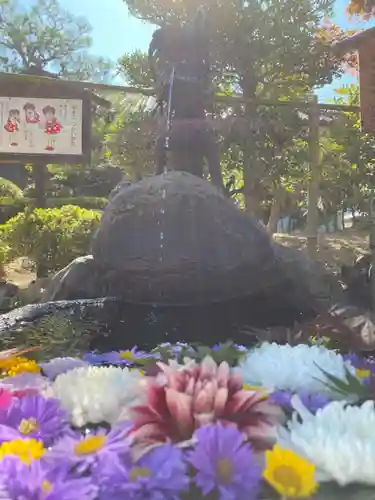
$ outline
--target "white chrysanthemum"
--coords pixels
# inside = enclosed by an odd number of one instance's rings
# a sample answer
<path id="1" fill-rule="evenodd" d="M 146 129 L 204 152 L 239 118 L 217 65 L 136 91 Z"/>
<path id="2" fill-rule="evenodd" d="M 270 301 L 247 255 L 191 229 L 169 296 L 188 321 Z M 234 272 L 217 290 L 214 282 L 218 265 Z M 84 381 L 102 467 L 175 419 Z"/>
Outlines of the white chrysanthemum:
<path id="1" fill-rule="evenodd" d="M 240 371 L 246 384 L 281 390 L 297 391 L 302 390 L 309 392 L 331 393 L 326 384 L 326 379 L 321 369 L 337 378 L 345 378 L 345 366 L 354 373 L 354 369 L 349 362 L 345 362 L 340 354 L 321 346 L 309 346 L 301 344 L 296 346 L 284 345 L 279 345 L 275 343 L 264 343 L 259 347 L 252 350 L 239 362 Z"/>
<path id="2" fill-rule="evenodd" d="M 72 423 L 79 428 L 88 423 L 94 423 L 107 422 L 112 424 L 125 418 L 127 409 L 133 406 L 144 402 L 146 395 L 147 380 L 139 371 L 116 367 L 98 367 L 90 366 L 72 370 L 57 377 L 52 386 L 52 391 L 50 395 L 60 400 L 62 406 L 70 415 Z"/>
<path id="3" fill-rule="evenodd" d="M 317 467 L 317 476 L 320 481 L 335 481 L 342 486 L 352 483 L 362 483 L 375 486 L 375 416 L 374 403 L 370 401 L 364 402 L 361 407 L 349 406 L 345 407 L 345 402 L 332 402 L 313 415 L 304 407 L 297 397 L 294 397 L 292 402 L 297 412 L 293 414 L 292 420 L 288 424 L 288 431 L 280 427 L 279 431 L 278 444 L 283 447 L 291 449 L 305 457 Z"/>

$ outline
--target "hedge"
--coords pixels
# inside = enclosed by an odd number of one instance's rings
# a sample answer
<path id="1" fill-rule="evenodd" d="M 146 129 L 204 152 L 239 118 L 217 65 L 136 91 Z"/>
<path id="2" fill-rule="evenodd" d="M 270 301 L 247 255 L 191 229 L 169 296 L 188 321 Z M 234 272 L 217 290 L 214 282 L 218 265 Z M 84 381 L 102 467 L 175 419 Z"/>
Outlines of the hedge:
<path id="1" fill-rule="evenodd" d="M 72 205 L 91 210 L 103 210 L 109 201 L 105 198 L 101 197 L 82 197 L 60 198 L 48 198 L 46 201 L 46 208 L 60 208 L 66 205 Z M 0 197 L 0 224 L 5 224 L 10 219 L 27 208 L 33 208 L 35 205 L 35 200 L 31 198 L 18 197 L 14 198 L 10 197 Z"/>
<path id="2" fill-rule="evenodd" d="M 86 254 L 90 252 L 91 239 L 100 222 L 101 214 L 98 210 L 91 210 L 71 205 L 66 205 L 61 208 L 36 209 L 20 213 L 5 224 L 0 226 L 0 233 L 2 245 L 6 251 L 6 258 L 12 260 L 18 257 L 27 257 L 38 265 L 42 265 L 48 272 L 54 272 L 64 267 L 75 258 Z"/>

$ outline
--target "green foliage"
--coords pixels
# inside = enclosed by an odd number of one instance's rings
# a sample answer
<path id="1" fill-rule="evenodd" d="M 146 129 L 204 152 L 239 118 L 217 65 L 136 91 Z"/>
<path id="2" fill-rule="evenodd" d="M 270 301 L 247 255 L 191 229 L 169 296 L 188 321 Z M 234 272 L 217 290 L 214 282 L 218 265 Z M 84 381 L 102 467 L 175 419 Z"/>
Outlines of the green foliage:
<path id="1" fill-rule="evenodd" d="M 108 199 L 103 197 L 80 196 L 76 197 L 71 196 L 66 198 L 58 197 L 47 198 L 46 203 L 47 208 L 61 208 L 66 205 L 72 205 L 90 210 L 103 210 L 108 203 Z M 35 205 L 35 199 L 25 197 L 13 199 L 8 197 L 0 197 L 0 224 L 5 224 L 10 219 L 26 209 L 33 209 Z"/>
<path id="2" fill-rule="evenodd" d="M 101 80 L 107 77 L 112 68 L 111 62 L 88 54 L 88 50 L 92 44 L 90 24 L 83 18 L 75 16 L 62 8 L 57 0 L 37 0 L 31 4 L 24 5 L 16 0 L 3 0 L 0 4 L 0 46 L 6 50 L 2 63 L 5 70 L 12 72 L 31 67 L 32 64 L 41 69 L 46 68 L 57 72 L 66 78 L 82 80 Z"/>
<path id="3" fill-rule="evenodd" d="M 8 255 L 9 257 L 9 248 L 3 240 L 1 230 L 0 231 L 0 283 L 5 279 L 6 275 L 5 269 L 5 265 L 9 260 Z"/>
<path id="4" fill-rule="evenodd" d="M 106 157 L 111 163 L 120 165 L 126 175 L 132 180 L 138 180 L 144 176 L 153 172 L 154 152 L 154 141 L 157 125 L 155 120 L 150 116 L 150 112 L 147 107 L 147 99 L 136 95 L 132 95 L 118 100 L 114 102 L 114 108 L 117 112 L 115 121 L 111 125 L 108 130 L 105 139 L 107 150 Z"/>
<path id="5" fill-rule="evenodd" d="M 140 51 L 136 51 L 133 53 L 127 54 L 122 57 L 118 63 L 119 72 L 121 72 L 128 84 L 141 87 L 153 87 L 154 83 L 152 73 L 150 69 L 149 62 L 146 54 Z"/>
<path id="6" fill-rule="evenodd" d="M 15 184 L 9 180 L 4 178 L 0 178 L 0 198 L 3 197 L 8 197 L 17 198 L 22 196 L 22 190 Z"/>
<path id="7" fill-rule="evenodd" d="M 27 210 L 19 214 L 0 227 L 3 235 L 3 241 L 10 249 L 10 255 L 11 259 L 25 255 L 37 264 L 42 264 L 50 271 L 56 271 L 65 266 L 74 259 L 89 252 L 91 239 L 100 221 L 100 211 L 88 210 L 72 205 L 68 205 L 61 208 Z"/>
<path id="8" fill-rule="evenodd" d="M 115 186 L 120 182 L 123 176 L 123 171 L 118 167 L 108 163 L 103 163 L 97 166 L 61 166 L 53 169 L 52 176 L 48 184 L 46 194 L 48 198 L 57 197 L 107 197 Z M 34 193 L 29 189 L 29 195 Z M 81 206 L 78 202 L 77 205 Z"/>
<path id="9" fill-rule="evenodd" d="M 374 399 L 374 395 L 369 385 L 360 380 L 359 378 L 351 374 L 348 368 L 345 367 L 345 378 L 341 379 L 337 377 L 332 375 L 319 367 L 318 367 L 326 377 L 327 381 L 325 385 L 331 390 L 339 394 L 346 399 L 353 399 L 357 401 L 359 400 Z"/>

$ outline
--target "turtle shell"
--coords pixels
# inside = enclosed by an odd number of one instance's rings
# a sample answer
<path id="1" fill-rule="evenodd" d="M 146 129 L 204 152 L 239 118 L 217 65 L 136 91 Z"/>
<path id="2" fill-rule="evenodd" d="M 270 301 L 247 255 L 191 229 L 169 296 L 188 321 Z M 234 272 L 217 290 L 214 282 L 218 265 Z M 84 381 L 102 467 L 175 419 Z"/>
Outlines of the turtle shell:
<path id="1" fill-rule="evenodd" d="M 94 238 L 92 250 L 94 258 L 103 271 L 103 282 L 110 284 L 107 295 L 120 296 L 133 303 L 182 304 L 194 304 L 214 302 L 261 293 L 274 285 L 277 280 L 273 245 L 264 227 L 256 219 L 240 210 L 206 181 L 183 172 L 172 172 L 144 179 L 131 185 L 123 185 L 111 199 L 103 214 L 100 226 Z"/>

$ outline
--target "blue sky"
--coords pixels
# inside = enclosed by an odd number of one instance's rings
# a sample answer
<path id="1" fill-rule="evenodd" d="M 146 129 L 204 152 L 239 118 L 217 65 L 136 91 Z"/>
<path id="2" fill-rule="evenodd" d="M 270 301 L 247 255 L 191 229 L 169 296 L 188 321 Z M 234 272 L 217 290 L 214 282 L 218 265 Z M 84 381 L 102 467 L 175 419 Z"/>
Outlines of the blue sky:
<path id="1" fill-rule="evenodd" d="M 137 49 L 146 50 L 153 31 L 152 26 L 144 23 L 129 15 L 125 3 L 121 0 L 60 0 L 61 4 L 68 10 L 77 15 L 85 16 L 93 27 L 92 35 L 93 39 L 92 53 L 108 57 L 115 60 L 125 53 Z M 334 21 L 344 28 L 351 27 L 369 27 L 375 23 L 354 22 L 349 20 L 345 13 L 346 0 L 337 0 L 336 5 Z M 320 101 L 333 96 L 332 88 L 336 87 L 340 84 L 335 82 L 333 86 L 328 86 L 318 92 Z M 342 79 L 342 83 L 346 84 L 356 81 L 354 77 L 346 76 Z"/>

